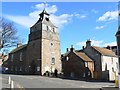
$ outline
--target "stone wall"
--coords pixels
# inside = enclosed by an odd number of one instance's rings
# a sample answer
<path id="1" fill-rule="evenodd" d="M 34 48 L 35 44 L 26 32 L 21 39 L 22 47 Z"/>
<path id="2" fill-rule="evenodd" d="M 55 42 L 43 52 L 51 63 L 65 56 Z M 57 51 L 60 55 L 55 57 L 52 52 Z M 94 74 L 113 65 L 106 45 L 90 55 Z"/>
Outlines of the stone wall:
<path id="1" fill-rule="evenodd" d="M 61 60 L 60 47 L 60 43 L 58 34 L 54 32 L 48 31 L 43 31 L 42 38 L 42 75 L 47 71 L 51 72 L 49 73 L 54 73 L 54 70 L 57 69 L 59 74 L 60 72 L 61 74 Z M 52 58 L 55 58 L 55 63 L 52 63 Z"/>

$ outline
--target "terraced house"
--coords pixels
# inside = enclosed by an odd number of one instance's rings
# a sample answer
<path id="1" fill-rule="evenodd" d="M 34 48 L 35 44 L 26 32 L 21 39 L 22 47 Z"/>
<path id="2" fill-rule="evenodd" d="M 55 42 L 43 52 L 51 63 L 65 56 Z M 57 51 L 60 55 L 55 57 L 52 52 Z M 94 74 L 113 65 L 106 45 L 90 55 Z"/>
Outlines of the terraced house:
<path id="1" fill-rule="evenodd" d="M 6 68 L 7 66 L 9 70 L 8 71 L 9 73 L 18 74 L 33 74 L 44 75 L 46 72 L 51 74 L 52 72 L 53 74 L 56 69 L 58 73 L 61 73 L 61 69 L 60 48 L 60 44 L 59 35 L 57 31 L 58 27 L 57 27 L 51 22 L 49 18 L 50 14 L 47 13 L 46 10 L 43 10 L 42 13 L 39 14 L 40 18 L 39 19 L 30 29 L 29 39 L 28 44 L 24 45 L 18 44 L 18 47 L 9 53 L 9 58 L 5 65 Z"/>
<path id="2" fill-rule="evenodd" d="M 62 69 L 65 77 L 80 78 L 85 78 L 85 79 L 89 78 L 93 78 L 99 80 L 105 80 L 114 81 L 116 76 L 117 74 L 118 76 L 118 58 L 114 51 L 108 49 L 95 46 L 91 46 L 91 42 L 92 41 L 88 40 L 86 42 L 86 47 L 82 47 L 84 48 L 81 50 L 77 50 L 73 49 L 69 51 L 68 52 L 68 48 L 66 53 L 62 55 Z"/>

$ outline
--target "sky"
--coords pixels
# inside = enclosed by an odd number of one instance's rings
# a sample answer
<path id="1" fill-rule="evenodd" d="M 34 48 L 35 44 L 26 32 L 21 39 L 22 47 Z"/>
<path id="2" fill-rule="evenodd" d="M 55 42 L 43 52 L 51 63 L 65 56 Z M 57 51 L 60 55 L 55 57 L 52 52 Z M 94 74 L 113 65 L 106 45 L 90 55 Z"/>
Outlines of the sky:
<path id="1" fill-rule="evenodd" d="M 115 35 L 117 31 L 118 25 L 118 3 L 116 2 L 47 2 L 45 5 L 44 2 L 3 2 L 2 5 L 2 16 L 7 20 L 14 22 L 15 26 L 17 29 L 17 35 L 18 35 L 20 39 L 24 44 L 28 42 L 28 36 L 30 32 L 30 27 L 35 24 L 36 21 L 38 20 L 39 16 L 38 14 L 40 14 L 44 8 L 45 8 L 48 13 L 50 13 L 50 19 L 58 28 L 59 26 L 59 35 L 60 39 L 61 53 L 65 53 L 66 52 L 66 48 L 70 48 L 72 44 L 74 46 L 75 50 L 79 50 L 83 47 L 81 46 L 85 46 L 85 42 L 89 39 L 92 41 L 92 45 L 102 47 L 108 46 L 108 45 L 112 46 L 116 45 L 116 39 Z"/>

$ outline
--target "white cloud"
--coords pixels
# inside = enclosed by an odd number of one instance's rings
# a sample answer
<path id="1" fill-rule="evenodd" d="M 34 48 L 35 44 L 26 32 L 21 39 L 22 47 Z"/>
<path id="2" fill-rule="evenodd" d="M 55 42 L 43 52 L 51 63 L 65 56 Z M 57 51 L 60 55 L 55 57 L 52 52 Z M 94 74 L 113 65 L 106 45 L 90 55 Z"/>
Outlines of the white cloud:
<path id="1" fill-rule="evenodd" d="M 45 7 L 43 3 L 39 4 L 38 4 L 33 7 L 32 8 L 36 9 L 34 11 L 29 13 L 28 16 L 22 16 L 8 15 L 4 15 L 5 17 L 6 18 L 18 24 L 22 25 L 26 27 L 31 27 L 34 23 L 35 25 L 35 23 L 38 19 L 39 18 L 39 14 L 41 13 L 44 8 Z M 51 14 L 50 17 L 50 18 L 54 24 L 58 27 L 62 27 L 62 26 L 70 21 L 72 16 L 74 15 L 66 14 L 62 14 L 57 16 L 57 15 L 54 14 L 57 12 L 57 6 L 55 5 L 50 6 L 49 4 L 46 4 L 46 8 L 45 8 L 47 12 Z"/>
<path id="2" fill-rule="evenodd" d="M 28 16 L 20 16 L 8 15 L 4 15 L 6 18 L 20 25 L 27 27 L 31 27 L 36 21 L 37 20 Z"/>
<path id="3" fill-rule="evenodd" d="M 32 6 L 32 9 L 34 9 L 34 11 L 29 13 L 27 16 L 24 16 L 20 15 L 22 16 L 10 15 L 4 15 L 4 17 L 18 24 L 22 25 L 26 27 L 30 27 L 35 24 L 35 23 L 39 18 L 39 14 L 43 11 L 44 7 L 49 14 L 50 12 L 50 18 L 53 23 L 58 27 L 60 28 L 66 24 L 69 23 L 73 16 L 77 17 L 81 19 L 86 18 L 86 15 L 84 15 L 77 13 L 70 14 L 64 13 L 60 15 L 55 15 L 55 14 L 58 10 L 56 5 L 52 5 L 41 3 L 42 4 L 37 4 L 34 6 Z"/>
<path id="4" fill-rule="evenodd" d="M 101 47 L 114 46 L 118 45 L 117 44 L 116 42 L 104 43 L 104 41 L 102 40 L 98 41 L 100 40 L 91 40 L 91 45 Z M 78 42 L 77 45 L 81 47 L 84 46 L 86 46 L 86 41 L 81 41 L 83 42 Z"/>
<path id="5" fill-rule="evenodd" d="M 116 20 L 118 17 L 118 10 L 114 11 L 108 11 L 100 17 L 99 17 L 97 21 L 105 21 Z"/>
<path id="6" fill-rule="evenodd" d="M 91 40 L 91 44 L 95 46 L 102 46 L 100 45 L 104 42 L 103 41 Z"/>
<path id="7" fill-rule="evenodd" d="M 42 2 L 41 4 L 37 4 L 32 8 L 36 8 L 34 9 L 36 10 L 30 13 L 29 12 L 29 16 L 34 18 L 37 17 L 38 17 L 38 15 L 43 11 L 44 7 L 48 13 L 53 14 L 57 12 L 57 6 L 55 5 L 50 6 L 49 4 L 46 4 L 46 7 Z"/>
<path id="8" fill-rule="evenodd" d="M 106 46 L 104 47 L 109 46 L 117 46 L 117 42 L 109 42 L 111 43 L 106 43 L 102 46 Z"/>
<path id="9" fill-rule="evenodd" d="M 81 46 L 79 47 L 86 46 L 86 41 L 81 41 L 83 42 L 79 42 L 75 45 Z"/>
<path id="10" fill-rule="evenodd" d="M 79 13 L 74 13 L 74 17 L 75 16 L 78 18 L 82 19 L 88 17 L 86 15 L 78 14 Z"/>
<path id="11" fill-rule="evenodd" d="M 67 24 L 71 19 L 72 15 L 68 14 L 63 14 L 59 16 L 55 16 L 53 13 L 51 16 L 51 20 L 56 26 L 61 27 L 65 24 Z"/>
<path id="12" fill-rule="evenodd" d="M 103 26 L 96 26 L 95 29 L 100 30 L 98 29 L 103 29 L 105 27 Z"/>
<path id="13" fill-rule="evenodd" d="M 85 18 L 86 16 L 85 15 L 81 15 L 80 18 Z"/>
<path id="14" fill-rule="evenodd" d="M 102 46 L 100 45 L 104 42 L 103 41 L 91 40 L 91 44 L 95 46 Z M 83 42 L 78 42 L 77 45 L 81 47 L 82 46 L 86 46 L 86 41 L 81 41 Z"/>

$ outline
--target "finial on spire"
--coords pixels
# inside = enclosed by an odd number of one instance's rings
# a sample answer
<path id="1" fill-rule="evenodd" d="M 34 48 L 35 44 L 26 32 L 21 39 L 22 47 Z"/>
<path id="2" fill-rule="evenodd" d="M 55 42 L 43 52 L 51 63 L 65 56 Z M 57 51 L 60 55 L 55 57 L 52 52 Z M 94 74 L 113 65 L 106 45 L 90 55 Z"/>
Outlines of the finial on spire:
<path id="1" fill-rule="evenodd" d="M 49 16 L 50 14 L 46 12 L 45 7 L 46 9 L 47 3 L 47 2 L 42 3 L 44 4 L 43 9 L 44 7 L 43 11 L 38 15 L 43 16 L 43 14 L 45 14 Z"/>

